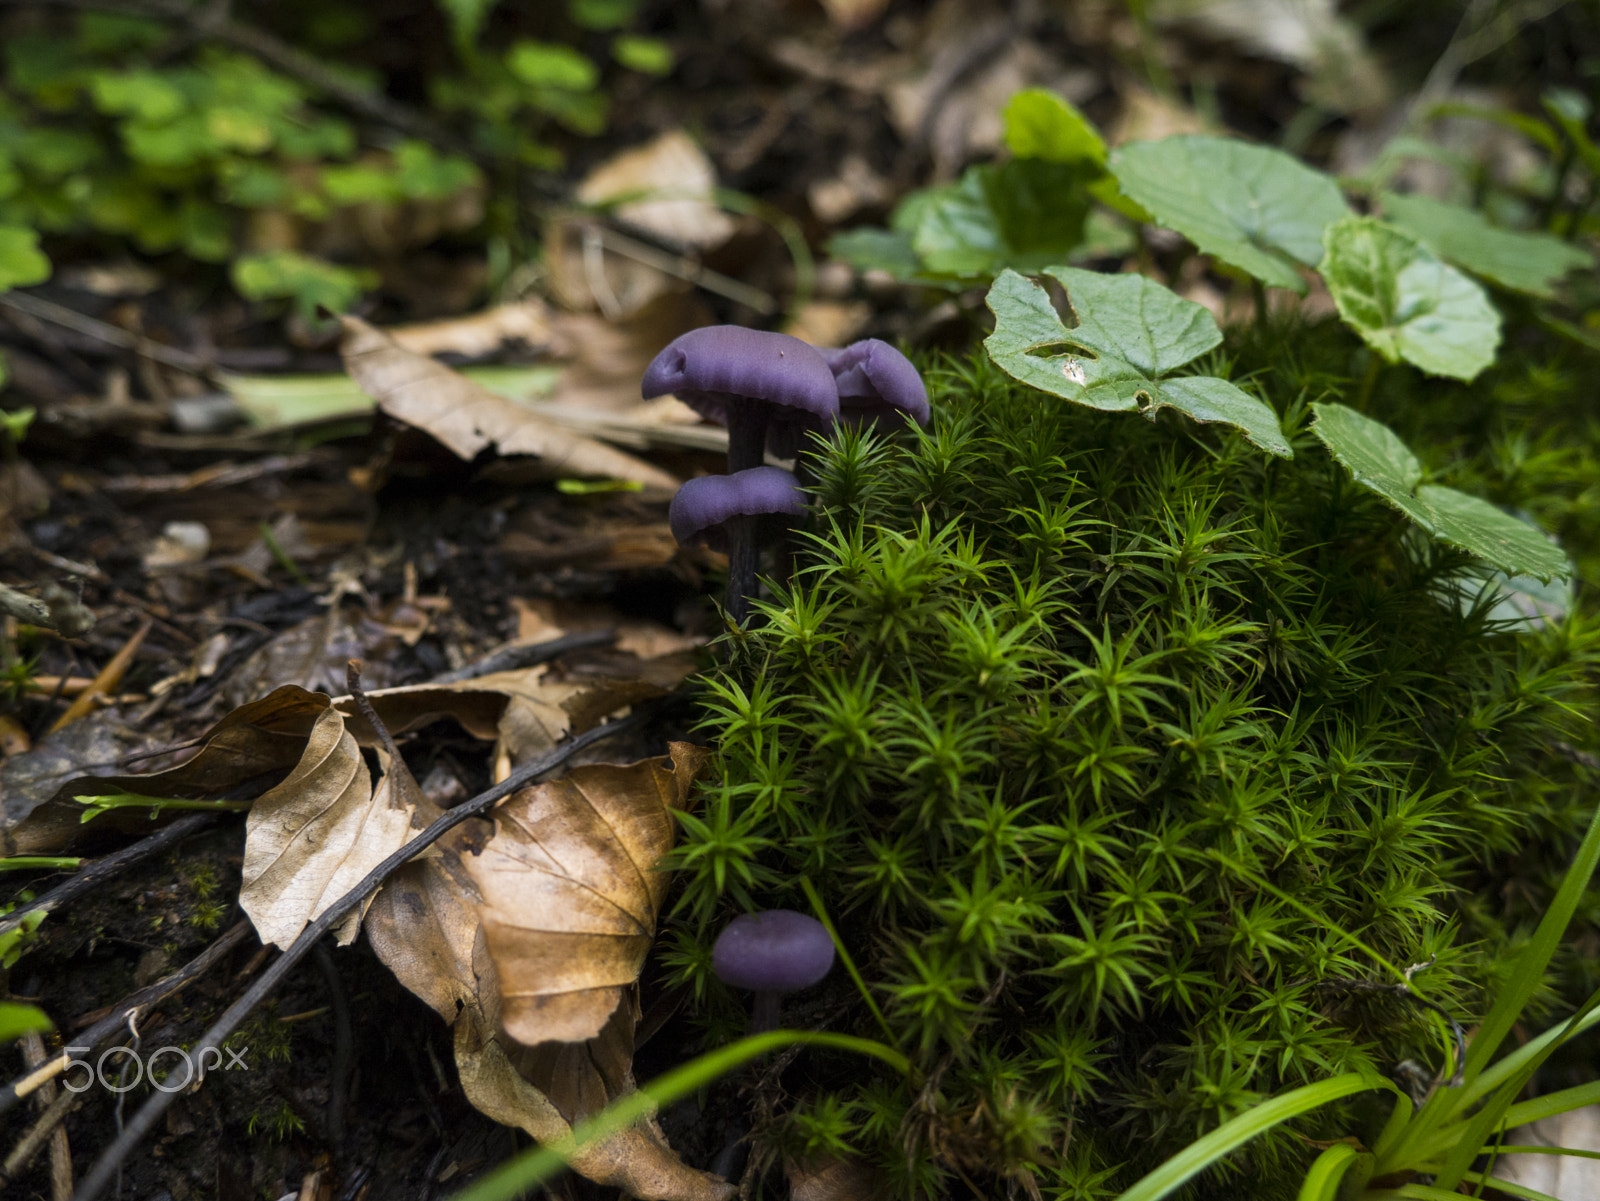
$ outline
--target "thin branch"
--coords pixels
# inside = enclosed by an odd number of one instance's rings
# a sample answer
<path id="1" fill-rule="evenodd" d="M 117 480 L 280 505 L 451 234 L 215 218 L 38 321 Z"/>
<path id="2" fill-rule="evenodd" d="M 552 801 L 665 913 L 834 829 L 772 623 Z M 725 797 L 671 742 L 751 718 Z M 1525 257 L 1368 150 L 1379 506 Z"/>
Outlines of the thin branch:
<path id="1" fill-rule="evenodd" d="M 21 926 L 25 918 L 32 913 L 49 913 L 90 890 L 130 866 L 201 830 L 216 820 L 217 814 L 203 813 L 183 817 L 164 827 L 156 833 L 113 854 L 91 862 L 72 877 L 0 918 L 0 937 Z"/>
<path id="2" fill-rule="evenodd" d="M 455 684 L 497 672 L 520 669 L 549 661 L 572 651 L 608 645 L 616 640 L 617 632 L 611 629 L 597 631 L 577 632 L 543 642 L 505 647 L 460 668 L 433 678 L 428 683 L 432 685 Z"/>
<path id="3" fill-rule="evenodd" d="M 41 585 L 39 598 L 0 583 L 0 611 L 30 625 L 54 630 L 66 638 L 79 638 L 93 628 L 96 619 L 92 611 L 72 592 L 52 582 Z"/>
<path id="4" fill-rule="evenodd" d="M 205 10 L 181 0 L 0 0 L 0 6 L 54 7 L 115 13 L 172 22 L 201 37 L 244 49 L 285 74 L 295 77 L 351 110 L 410 135 L 461 151 L 461 139 L 423 114 L 378 92 L 362 89 L 318 59 L 264 31 L 228 18 L 224 9 Z"/>
<path id="5" fill-rule="evenodd" d="M 557 767 L 586 746 L 639 726 L 654 713 L 654 706 L 644 706 L 625 717 L 589 731 L 517 769 L 506 780 L 442 815 L 409 843 L 390 855 L 311 923 L 247 991 L 208 1030 L 190 1051 L 204 1072 L 204 1051 L 219 1048 L 253 1009 L 282 981 L 323 935 L 382 884 L 386 877 L 457 825 L 488 810 L 495 803 Z M 124 1161 L 161 1118 L 177 1094 L 161 1092 L 150 1098 L 93 1165 L 73 1196 L 73 1201 L 93 1201 L 112 1183 Z"/>

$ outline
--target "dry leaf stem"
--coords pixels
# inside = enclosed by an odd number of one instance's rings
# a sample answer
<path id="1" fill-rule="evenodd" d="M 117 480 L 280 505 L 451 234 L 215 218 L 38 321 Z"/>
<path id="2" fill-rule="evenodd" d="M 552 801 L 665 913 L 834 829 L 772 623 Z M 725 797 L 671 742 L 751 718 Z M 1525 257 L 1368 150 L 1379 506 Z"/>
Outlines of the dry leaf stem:
<path id="1" fill-rule="evenodd" d="M 206 1031 L 191 1052 L 200 1063 L 205 1049 L 217 1049 L 330 929 L 377 887 L 393 871 L 420 853 L 451 829 L 476 816 L 592 744 L 641 725 L 654 714 L 655 706 L 643 706 L 633 713 L 585 733 L 514 771 L 507 779 L 441 816 L 412 840 L 384 860 L 310 924 L 241 997 Z M 112 1182 L 126 1159 L 162 1117 L 179 1092 L 158 1092 L 140 1108 L 111 1145 L 100 1155 L 73 1195 L 73 1201 L 94 1201 Z"/>
<path id="2" fill-rule="evenodd" d="M 108 856 L 93 861 L 67 880 L 0 918 L 0 937 L 17 929 L 29 914 L 39 912 L 48 913 L 77 898 L 128 867 L 199 831 L 218 819 L 216 813 L 200 813 L 181 818 L 146 838 Z"/>

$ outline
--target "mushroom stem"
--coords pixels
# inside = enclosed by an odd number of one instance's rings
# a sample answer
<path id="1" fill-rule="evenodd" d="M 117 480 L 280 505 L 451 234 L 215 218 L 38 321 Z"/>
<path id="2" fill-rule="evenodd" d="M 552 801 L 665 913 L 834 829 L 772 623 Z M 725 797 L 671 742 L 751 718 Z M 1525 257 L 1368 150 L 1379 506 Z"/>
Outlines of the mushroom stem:
<path id="1" fill-rule="evenodd" d="M 728 465 L 730 474 L 743 470 L 760 466 L 764 463 L 768 418 L 767 405 L 758 403 L 728 405 L 726 416 L 729 442 Z"/>
<path id="2" fill-rule="evenodd" d="M 781 992 L 774 990 L 768 991 L 755 991 L 749 1033 L 756 1034 L 778 1029 L 780 1024 L 780 1004 Z"/>
<path id="3" fill-rule="evenodd" d="M 727 610 L 736 627 L 744 627 L 749 614 L 750 601 L 756 593 L 759 548 L 755 517 L 741 516 L 733 519 L 728 526 L 730 559 L 726 601 Z M 728 406 L 727 415 L 729 441 L 728 462 L 730 474 L 763 465 L 768 421 L 767 406 L 762 403 Z"/>
<path id="4" fill-rule="evenodd" d="M 759 546 L 757 536 L 757 517 L 750 515 L 737 515 L 727 522 L 729 561 L 726 601 L 727 612 L 736 626 L 743 627 L 749 615 L 750 600 L 756 592 Z"/>

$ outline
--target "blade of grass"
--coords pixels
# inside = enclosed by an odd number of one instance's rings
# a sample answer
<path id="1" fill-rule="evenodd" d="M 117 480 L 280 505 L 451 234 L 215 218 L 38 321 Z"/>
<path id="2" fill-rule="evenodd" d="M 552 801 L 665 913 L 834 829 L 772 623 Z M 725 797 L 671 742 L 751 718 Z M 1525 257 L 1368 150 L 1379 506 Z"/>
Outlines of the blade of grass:
<path id="1" fill-rule="evenodd" d="M 1476 1172 L 1466 1172 L 1465 1178 L 1476 1183 L 1480 1183 L 1501 1192 L 1530 1201 L 1563 1201 L 1561 1199 L 1537 1190 L 1496 1177 L 1488 1177 Z M 1458 1195 L 1451 1193 L 1453 1197 Z"/>
<path id="2" fill-rule="evenodd" d="M 1509 977 L 1511 984 L 1500 993 L 1470 1044 L 1466 1064 L 1466 1083 L 1470 1084 L 1486 1066 L 1543 980 L 1546 969 L 1600 861 L 1600 808 L 1597 809 L 1572 864 L 1569 868 L 1555 897 Z"/>
<path id="3" fill-rule="evenodd" d="M 1343 1178 L 1360 1154 L 1353 1145 L 1342 1143 L 1326 1149 L 1313 1163 L 1307 1173 L 1298 1196 L 1298 1201 L 1334 1201 Z"/>
<path id="4" fill-rule="evenodd" d="M 1502 1145 L 1494 1149 L 1497 1155 L 1516 1154 L 1544 1154 L 1593 1159 L 1600 1159 L 1600 1151 L 1561 1147 L 1529 1145 Z"/>
<path id="5" fill-rule="evenodd" d="M 1548 965 L 1600 859 L 1600 809 L 1597 810 L 1556 895 L 1510 974 L 1510 985 L 1499 992 L 1489 1012 L 1469 1045 L 1463 1078 L 1464 1088 L 1439 1088 L 1379 1163 L 1379 1173 L 1411 1165 L 1421 1158 L 1416 1152 L 1424 1143 L 1438 1144 L 1442 1127 L 1467 1104 L 1473 1086 L 1543 980 Z M 1457 1140 L 1438 1179 L 1440 1187 L 1453 1190 L 1494 1125 L 1492 1100 L 1470 1123 L 1467 1136 Z M 1507 1084 L 1527 1077 L 1543 1058 L 1537 1051 L 1523 1068 L 1513 1072 Z M 1542 1053 L 1547 1056 L 1560 1041 L 1555 1039 Z M 1512 1097 L 1506 1097 L 1498 1107 L 1508 1106 Z"/>
<path id="6" fill-rule="evenodd" d="M 827 913 L 821 898 L 814 886 L 807 877 L 801 876 L 799 881 L 817 918 L 828 932 L 840 959 L 876 1021 L 891 1045 L 898 1046 L 898 1041 L 873 997 Z"/>
<path id="7" fill-rule="evenodd" d="M 1375 1076 L 1351 1073 L 1300 1087 L 1258 1104 L 1226 1122 L 1198 1140 L 1145 1176 L 1119 1197 L 1117 1201 L 1159 1201 L 1195 1175 L 1222 1159 L 1234 1150 L 1286 1120 L 1355 1093 L 1378 1088 L 1394 1089 L 1394 1084 Z"/>
<path id="8" fill-rule="evenodd" d="M 1500 1124 L 1502 1128 L 1514 1128 L 1576 1109 L 1600 1100 L 1600 1083 L 1592 1083 L 1548 1094 L 1510 1107 L 1506 1110 Z"/>
<path id="9" fill-rule="evenodd" d="M 881 1059 L 903 1074 L 910 1074 L 910 1062 L 896 1050 L 875 1041 L 831 1033 L 781 1030 L 750 1036 L 691 1060 L 573 1127 L 570 1137 L 559 1143 L 529 1149 L 452 1197 L 450 1201 L 509 1201 L 558 1174 L 565 1166 L 567 1157 L 581 1145 L 621 1130 L 668 1104 L 707 1085 L 751 1059 L 780 1048 L 798 1044 L 852 1051 Z"/>

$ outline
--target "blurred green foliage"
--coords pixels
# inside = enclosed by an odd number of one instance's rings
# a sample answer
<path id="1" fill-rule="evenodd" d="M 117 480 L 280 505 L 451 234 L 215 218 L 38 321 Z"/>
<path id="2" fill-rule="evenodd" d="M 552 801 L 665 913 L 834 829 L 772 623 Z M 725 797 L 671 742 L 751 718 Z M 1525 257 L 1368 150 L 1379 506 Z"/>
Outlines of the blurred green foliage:
<path id="1" fill-rule="evenodd" d="M 522 242 L 519 174 L 561 165 L 561 137 L 600 135 L 607 124 L 606 65 L 563 40 L 488 37 L 494 5 L 486 0 L 441 0 L 440 23 L 452 33 L 453 54 L 419 57 L 434 67 L 426 82 L 428 108 L 448 136 L 438 140 L 400 133 L 319 91 L 314 82 L 277 70 L 243 50 L 209 42 L 174 23 L 95 12 L 13 12 L 0 68 L 0 289 L 42 282 L 51 268 L 39 241 L 64 246 L 88 237 L 101 247 L 228 265 L 235 288 L 248 299 L 286 301 L 302 314 L 349 307 L 378 280 L 369 269 L 384 257 L 448 231 L 476 242 Z M 638 0 L 575 0 L 550 24 L 560 36 L 592 46 L 597 31 L 609 35 L 611 69 L 661 75 L 673 70 L 673 51 L 662 41 L 625 31 L 638 15 Z M 337 45 L 357 47 L 374 18 L 356 3 L 336 4 L 281 14 L 293 47 L 321 50 L 318 69 L 381 102 L 384 79 L 354 53 L 347 62 L 329 55 Z M 354 218 L 358 228 L 345 237 L 328 235 L 331 225 Z M 406 223 L 405 214 L 421 210 L 445 214 Z M 386 235 L 368 240 L 363 232 L 380 226 Z"/>

